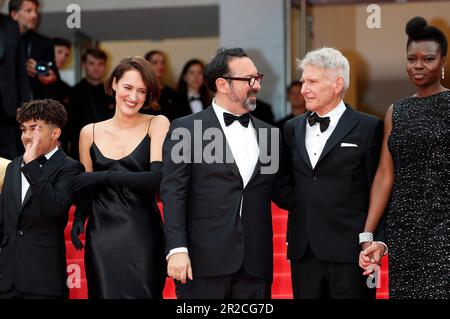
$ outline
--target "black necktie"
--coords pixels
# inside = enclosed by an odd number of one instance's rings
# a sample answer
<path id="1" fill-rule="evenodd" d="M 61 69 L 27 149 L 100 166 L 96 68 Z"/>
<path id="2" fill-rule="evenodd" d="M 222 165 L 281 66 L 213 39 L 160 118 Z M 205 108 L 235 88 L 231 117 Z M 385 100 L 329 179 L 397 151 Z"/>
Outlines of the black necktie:
<path id="1" fill-rule="evenodd" d="M 240 116 L 236 116 L 230 113 L 223 112 L 224 120 L 224 121 L 226 125 L 227 126 L 231 125 L 235 120 L 239 121 L 241 125 L 247 128 L 250 120 L 249 113 L 246 113 Z"/>
<path id="2" fill-rule="evenodd" d="M 43 155 L 39 157 L 38 160 L 38 161 L 40 165 L 43 165 L 48 161 L 47 158 Z"/>
<path id="3" fill-rule="evenodd" d="M 320 123 L 320 131 L 323 132 L 328 128 L 330 121 L 330 117 L 322 117 L 318 116 L 315 112 L 308 117 L 308 122 L 310 126 L 314 126 L 316 123 Z"/>

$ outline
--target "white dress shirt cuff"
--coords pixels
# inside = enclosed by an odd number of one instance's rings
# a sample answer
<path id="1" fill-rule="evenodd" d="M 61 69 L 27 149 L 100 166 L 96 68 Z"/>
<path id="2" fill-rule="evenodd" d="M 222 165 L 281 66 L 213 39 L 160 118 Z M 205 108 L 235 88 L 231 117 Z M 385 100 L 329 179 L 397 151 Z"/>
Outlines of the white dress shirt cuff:
<path id="1" fill-rule="evenodd" d="M 185 247 L 178 247 L 180 248 L 175 248 L 169 251 L 168 255 L 166 256 L 166 260 L 168 260 L 171 255 L 178 253 L 187 253 L 188 255 L 188 249 Z"/>

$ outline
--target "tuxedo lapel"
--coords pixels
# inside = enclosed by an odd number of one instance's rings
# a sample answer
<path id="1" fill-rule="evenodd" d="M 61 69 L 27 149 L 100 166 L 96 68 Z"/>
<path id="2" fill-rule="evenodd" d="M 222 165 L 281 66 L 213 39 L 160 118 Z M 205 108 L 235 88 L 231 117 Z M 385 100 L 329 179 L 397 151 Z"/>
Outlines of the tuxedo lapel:
<path id="1" fill-rule="evenodd" d="M 347 108 L 341 117 L 336 127 L 333 132 L 328 139 L 320 156 L 318 162 L 328 154 L 334 146 L 342 140 L 353 128 L 359 121 L 358 119 L 353 116 L 354 112 L 349 106 Z"/>
<path id="2" fill-rule="evenodd" d="M 224 142 L 223 157 L 224 155 L 223 161 L 226 167 L 231 170 L 236 177 L 243 183 L 243 180 L 241 176 L 237 165 L 232 153 L 224 132 L 216 115 L 212 106 L 209 106 L 205 111 L 205 119 L 203 122 L 203 130 L 202 134 L 206 129 L 211 128 L 219 128 L 222 134 Z"/>
<path id="3" fill-rule="evenodd" d="M 247 185 L 251 183 L 254 178 L 259 174 L 261 167 L 261 147 L 260 134 L 260 129 L 264 128 L 268 130 L 267 139 L 267 143 L 266 141 L 267 146 L 267 150 L 265 151 L 270 151 L 271 149 L 271 139 L 270 128 L 266 128 L 260 125 L 260 122 L 251 115 L 250 116 L 250 117 L 252 124 L 255 129 L 255 132 L 257 140 L 259 151 L 259 155 L 252 175 L 247 184 Z"/>
<path id="4" fill-rule="evenodd" d="M 293 141 L 297 144 L 298 148 L 297 148 L 299 153 L 305 162 L 312 171 L 312 165 L 308 155 L 305 142 L 306 130 L 306 122 L 307 118 L 310 113 L 309 111 L 307 114 L 303 115 L 301 119 L 297 122 L 297 124 L 295 128 L 295 141 Z"/>

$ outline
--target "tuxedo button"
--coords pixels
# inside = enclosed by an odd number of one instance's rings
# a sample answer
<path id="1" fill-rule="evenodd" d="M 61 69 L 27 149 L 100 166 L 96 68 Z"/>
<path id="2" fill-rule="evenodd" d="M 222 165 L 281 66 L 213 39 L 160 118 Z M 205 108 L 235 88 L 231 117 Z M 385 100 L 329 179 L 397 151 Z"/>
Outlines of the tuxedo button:
<path id="1" fill-rule="evenodd" d="M 315 176 L 313 176 L 313 181 L 317 181 L 319 179 Z"/>
<path id="2" fill-rule="evenodd" d="M 23 236 L 24 234 L 24 232 L 20 230 L 17 232 L 18 237 L 19 236 Z"/>
<path id="3" fill-rule="evenodd" d="M 0 275 L 0 280 L 4 278 L 2 277 L 4 276 Z"/>

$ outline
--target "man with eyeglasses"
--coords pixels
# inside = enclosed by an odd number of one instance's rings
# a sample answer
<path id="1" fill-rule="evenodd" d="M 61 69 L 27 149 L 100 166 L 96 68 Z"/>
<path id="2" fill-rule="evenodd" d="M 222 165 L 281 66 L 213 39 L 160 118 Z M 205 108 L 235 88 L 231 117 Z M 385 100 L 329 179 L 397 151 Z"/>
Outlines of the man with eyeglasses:
<path id="1" fill-rule="evenodd" d="M 279 130 L 248 114 L 256 108 L 256 95 L 261 88 L 263 74 L 259 73 L 253 62 L 241 48 L 226 49 L 222 48 L 204 69 L 205 82 L 215 94 L 212 106 L 201 112 L 173 121 L 163 147 L 163 160 L 161 194 L 164 206 L 165 230 L 167 245 L 168 275 L 175 280 L 178 299 L 218 298 L 222 299 L 237 298 L 262 299 L 271 298 L 271 285 L 273 274 L 273 255 L 271 205 L 271 198 L 281 205 L 282 199 L 272 194 L 278 171 L 264 172 L 267 164 L 262 162 L 260 154 L 264 154 L 263 143 L 270 150 L 279 144 Z M 212 139 L 220 142 L 213 161 L 209 161 L 204 155 Z M 183 149 L 184 156 L 181 162 L 173 154 L 179 153 L 178 144 L 183 130 L 188 131 L 181 140 L 189 146 Z M 199 142 L 196 138 L 200 126 L 202 135 L 215 132 L 213 136 Z M 278 148 L 271 153 L 271 162 L 278 162 Z M 186 134 L 192 138 L 185 139 Z"/>

